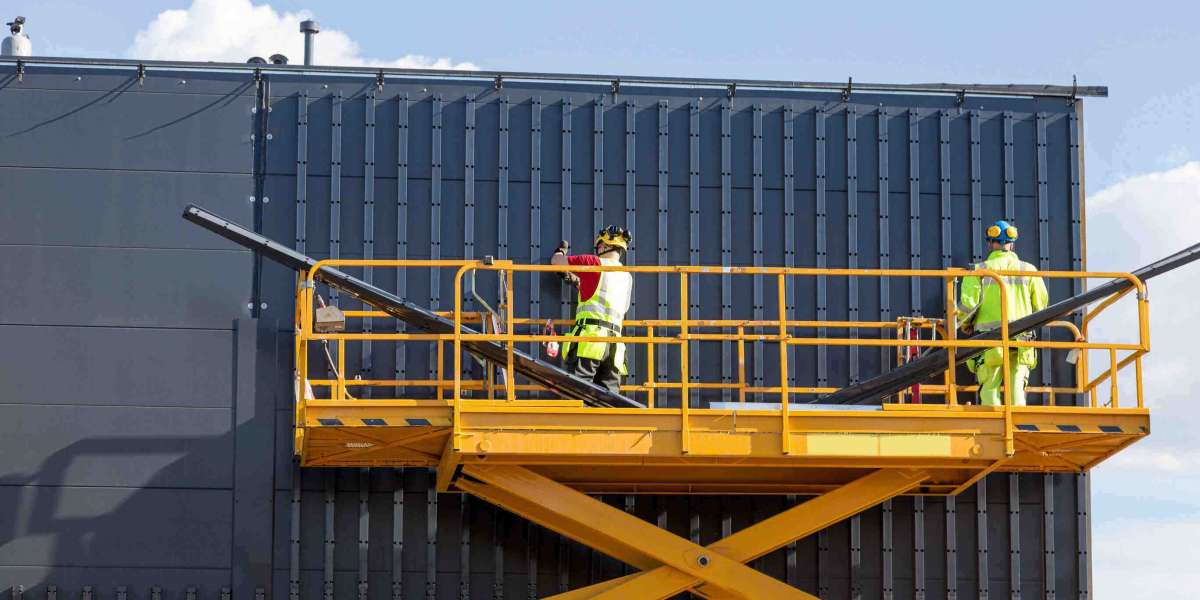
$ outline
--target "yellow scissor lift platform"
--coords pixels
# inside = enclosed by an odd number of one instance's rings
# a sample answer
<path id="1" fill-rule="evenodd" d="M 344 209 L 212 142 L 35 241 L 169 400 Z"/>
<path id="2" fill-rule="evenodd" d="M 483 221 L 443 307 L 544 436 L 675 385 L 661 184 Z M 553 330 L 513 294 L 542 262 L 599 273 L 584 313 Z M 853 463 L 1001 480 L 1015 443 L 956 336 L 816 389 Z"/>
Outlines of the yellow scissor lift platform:
<path id="1" fill-rule="evenodd" d="M 1148 305 L 1141 282 L 1137 282 L 1138 323 L 1136 343 L 1089 342 L 1088 324 L 1125 293 L 1108 298 L 1082 318 L 1080 327 L 1065 321 L 1051 325 L 1069 331 L 1074 341 L 967 342 L 937 319 L 903 319 L 893 322 L 790 321 L 785 295 L 789 277 L 930 277 L 945 282 L 948 322 L 954 319 L 954 282 L 963 270 L 940 271 L 691 267 L 592 267 L 585 270 L 621 270 L 676 279 L 683 319 L 626 322 L 622 336 L 603 339 L 648 346 L 641 382 L 621 387 L 625 395 L 644 397 L 649 408 L 595 408 L 572 399 L 547 399 L 543 388 L 507 377 L 512 363 L 489 365 L 482 380 L 464 380 L 463 341 L 486 340 L 512 346 L 552 340 L 547 334 L 517 334 L 518 328 L 540 330 L 542 323 L 512 314 L 514 273 L 553 271 L 559 268 L 497 261 L 376 261 L 330 260 L 301 275 L 297 301 L 296 451 L 303 466 L 424 466 L 438 469 L 438 489 L 472 494 L 633 566 L 642 572 L 559 595 L 555 598 L 666 598 L 686 590 L 710 598 L 813 598 L 745 564 L 898 494 L 956 495 L 990 472 L 1082 473 L 1149 433 L 1149 414 L 1142 399 L 1142 357 L 1148 350 Z M 1028 347 L 1079 352 L 1073 385 L 1028 388 L 1045 406 L 974 406 L 963 403 L 976 388 L 957 382 L 951 367 L 937 384 L 921 384 L 922 404 L 909 403 L 915 392 L 883 406 L 824 406 L 807 402 L 836 389 L 789 385 L 790 347 L 823 346 L 894 347 L 899 361 L 915 347 Z M 323 267 L 455 268 L 455 309 L 444 314 L 457 324 L 483 324 L 483 334 L 318 333 L 313 330 L 314 273 Z M 591 497 L 588 493 L 735 494 L 802 494 L 814 498 L 704 548 Z M 778 311 L 775 321 L 687 319 L 688 283 L 715 284 L 714 278 L 764 277 L 775 283 Z M 346 379 L 346 344 L 365 342 L 433 345 L 439 358 L 431 379 L 407 381 Z M 738 354 L 737 382 L 702 381 L 688 375 L 688 347 L 702 343 L 733 344 Z M 502 300 L 497 314 L 467 313 L 461 307 L 464 276 L 474 271 L 496 271 Z M 777 347 L 780 379 L 776 386 L 747 386 L 744 356 L 748 342 Z M 678 347 L 680 379 L 666 382 L 655 376 L 656 347 Z M 1118 373 L 1133 366 L 1134 405 L 1120 405 Z M 726 390 L 739 401 L 692 407 L 700 390 Z M 1119 273 L 1040 272 L 1046 278 L 1130 277 Z M 818 327 L 856 331 L 848 338 L 799 336 Z M 332 378 L 310 378 L 310 354 L 327 362 Z M 1092 352 L 1108 356 L 1107 368 L 1091 379 L 1087 360 Z M 379 398 L 383 390 L 434 390 L 421 397 Z M 1054 405 L 1062 396 L 1089 398 L 1087 406 Z M 972 274 L 993 278 L 1003 291 L 1008 273 L 979 271 Z M 347 318 L 384 318 L 385 312 L 345 311 Z M 665 408 L 655 403 L 668 394 L 680 405 Z M 372 388 L 371 400 L 355 398 L 363 388 Z"/>

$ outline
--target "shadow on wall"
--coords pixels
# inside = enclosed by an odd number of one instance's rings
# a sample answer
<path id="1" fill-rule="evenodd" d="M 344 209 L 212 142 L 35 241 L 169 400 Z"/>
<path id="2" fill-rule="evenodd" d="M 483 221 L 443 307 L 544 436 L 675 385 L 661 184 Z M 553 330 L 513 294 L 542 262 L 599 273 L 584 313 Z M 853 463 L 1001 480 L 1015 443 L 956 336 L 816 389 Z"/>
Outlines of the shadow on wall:
<path id="1" fill-rule="evenodd" d="M 85 586 L 91 586 L 97 597 L 112 597 L 125 585 L 130 598 L 150 597 L 152 586 L 164 590 L 164 598 L 185 597 L 186 587 L 196 587 L 198 598 L 215 597 L 220 587 L 228 587 L 231 546 L 232 489 L 191 489 L 172 487 L 213 457 L 225 454 L 232 442 L 233 432 L 216 437 L 104 437 L 76 442 L 54 453 L 34 474 L 7 475 L 0 479 L 0 497 L 8 495 L 10 509 L 0 510 L 0 553 L 6 563 L 24 565 L 0 569 L 4 589 L 24 585 L 24 591 L 44 598 L 50 585 L 55 586 L 60 599 L 81 597 Z M 180 456 L 139 487 L 67 486 L 67 472 L 101 460 L 117 464 L 134 456 Z"/>

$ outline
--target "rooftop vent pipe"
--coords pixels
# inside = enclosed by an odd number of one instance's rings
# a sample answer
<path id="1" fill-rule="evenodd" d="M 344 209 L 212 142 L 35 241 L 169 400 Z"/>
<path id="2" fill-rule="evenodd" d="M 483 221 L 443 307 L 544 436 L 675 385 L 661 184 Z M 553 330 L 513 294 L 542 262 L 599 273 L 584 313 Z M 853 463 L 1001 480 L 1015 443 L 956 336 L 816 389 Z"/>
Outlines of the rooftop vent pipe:
<path id="1" fill-rule="evenodd" d="M 315 36 L 320 32 L 320 26 L 315 20 L 305 20 L 300 23 L 300 32 L 304 34 L 305 39 L 304 48 L 304 65 L 312 65 L 314 60 L 314 52 Z"/>
<path id="2" fill-rule="evenodd" d="M 13 21 L 7 23 L 10 29 L 11 35 L 5 38 L 0 45 L 0 55 L 7 56 L 32 56 L 32 47 L 30 39 L 22 32 L 25 24 L 25 17 L 21 16 L 17 16 Z"/>

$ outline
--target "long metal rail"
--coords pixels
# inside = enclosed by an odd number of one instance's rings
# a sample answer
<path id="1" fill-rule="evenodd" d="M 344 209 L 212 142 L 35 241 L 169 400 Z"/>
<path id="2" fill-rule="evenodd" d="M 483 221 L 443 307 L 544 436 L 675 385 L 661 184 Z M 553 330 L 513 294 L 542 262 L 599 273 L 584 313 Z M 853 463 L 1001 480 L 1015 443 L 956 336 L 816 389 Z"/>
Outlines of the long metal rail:
<path id="1" fill-rule="evenodd" d="M 990 342 L 1003 340 L 1006 329 L 1008 338 L 1038 328 L 1099 300 L 1122 293 L 1131 288 L 1138 288 L 1139 296 L 1144 295 L 1144 281 L 1178 268 L 1200 259 L 1200 242 L 1131 273 L 1132 277 L 1115 279 L 1081 294 L 1060 301 L 1040 311 L 1008 323 L 1007 327 L 977 334 L 967 339 L 971 341 Z M 931 351 L 902 367 L 852 386 L 844 388 L 821 399 L 822 403 L 851 404 L 881 403 L 884 398 L 946 370 L 951 360 L 949 347 Z M 952 364 L 962 364 L 988 349 L 983 347 L 956 349 Z"/>
<path id="2" fill-rule="evenodd" d="M 590 382 L 574 377 L 562 369 L 520 351 L 512 350 L 496 342 L 475 340 L 463 342 L 462 347 L 470 353 L 497 363 L 507 363 L 510 351 L 516 372 L 565 396 L 594 406 L 644 408 L 643 404 Z M 408 302 L 382 289 L 333 268 L 321 268 L 316 271 L 315 278 L 403 321 L 431 333 L 453 334 L 456 329 L 453 322 L 427 309 Z M 189 205 L 182 214 L 185 219 L 258 253 L 264 257 L 298 271 L 308 271 L 317 266 L 318 261 L 194 205 Z M 460 331 L 466 335 L 480 333 L 463 326 Z"/>
<path id="3" fill-rule="evenodd" d="M 504 82 L 533 81 L 609 84 L 616 90 L 625 85 L 662 86 L 682 86 L 724 89 L 734 92 L 739 89 L 839 91 L 848 95 L 855 91 L 872 92 L 1032 97 L 1108 97 L 1108 86 L 1090 86 L 1039 84 L 921 83 L 902 84 L 855 82 L 850 77 L 845 82 L 706 78 L 605 74 L 551 73 L 487 70 L 457 70 L 309 65 L 287 65 L 68 57 L 0 57 L 0 64 L 11 63 L 20 65 L 77 66 L 131 68 L 142 74 L 147 69 L 240 71 L 302 74 L 353 75 L 376 77 L 435 78 L 483 80 L 502 86 Z"/>

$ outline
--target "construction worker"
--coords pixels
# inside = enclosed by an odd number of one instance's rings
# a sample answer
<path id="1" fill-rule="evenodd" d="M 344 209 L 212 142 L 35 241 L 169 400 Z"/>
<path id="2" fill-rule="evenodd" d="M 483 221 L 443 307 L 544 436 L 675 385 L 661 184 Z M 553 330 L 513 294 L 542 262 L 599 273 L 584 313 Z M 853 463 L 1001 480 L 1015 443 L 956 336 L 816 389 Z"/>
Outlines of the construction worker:
<path id="1" fill-rule="evenodd" d="M 1001 312 L 1000 288 L 991 277 L 967 276 L 962 279 L 957 321 L 968 334 L 1000 328 Z M 1020 260 L 1013 247 L 1018 235 L 1017 227 L 1004 220 L 999 220 L 986 230 L 986 237 L 990 253 L 985 261 L 971 266 L 975 270 L 1010 271 L 1037 271 L 1036 267 Z M 1007 289 L 1007 317 L 1010 322 L 1045 308 L 1048 301 L 1047 289 L 1042 277 L 1004 276 Z M 979 398 L 981 405 L 1003 405 L 1003 354 L 1001 348 L 990 348 L 967 362 L 969 370 L 976 375 L 979 386 Z M 1013 405 L 1026 405 L 1025 391 L 1031 369 L 1037 364 L 1037 348 L 1014 348 L 1010 352 L 1010 375 Z M 1020 338 L 1031 339 L 1031 335 Z"/>
<path id="2" fill-rule="evenodd" d="M 567 279 L 579 287 L 574 327 L 569 335 L 584 337 L 605 337 L 621 335 L 624 316 L 631 304 L 633 277 L 628 272 L 572 272 L 573 280 Z M 621 377 L 626 374 L 624 344 L 588 341 L 563 343 L 562 353 L 567 370 L 573 375 L 590 380 L 618 394 Z M 621 266 L 632 236 L 624 228 L 610 225 L 599 232 L 594 242 L 595 254 L 567 255 L 568 243 L 562 242 L 551 258 L 551 264 L 563 266 Z"/>

